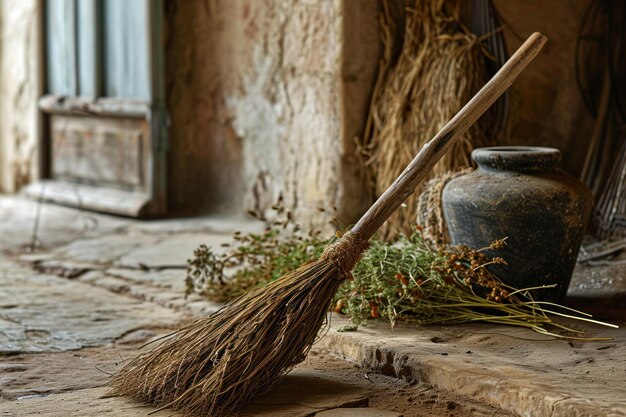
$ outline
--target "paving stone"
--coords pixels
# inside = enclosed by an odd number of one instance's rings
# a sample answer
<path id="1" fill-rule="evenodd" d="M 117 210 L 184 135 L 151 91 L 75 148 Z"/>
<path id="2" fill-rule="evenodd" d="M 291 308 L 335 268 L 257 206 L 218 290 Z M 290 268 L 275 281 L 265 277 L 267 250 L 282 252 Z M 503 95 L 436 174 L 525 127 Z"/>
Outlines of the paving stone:
<path id="1" fill-rule="evenodd" d="M 124 233 L 85 239 L 77 239 L 65 245 L 56 248 L 51 252 L 55 254 L 56 259 L 60 259 L 77 262 L 87 262 L 106 265 L 138 248 L 151 248 L 161 239 L 157 236 L 142 234 L 129 234 Z"/>
<path id="2" fill-rule="evenodd" d="M 143 271 L 124 270 L 124 274 L 119 272 L 123 269 L 116 269 L 115 275 L 108 275 L 100 271 L 92 271 L 79 277 L 78 281 L 104 288 L 119 294 L 124 294 L 138 300 L 154 303 L 164 307 L 187 312 L 196 317 L 204 317 L 221 308 L 223 304 L 212 302 L 202 297 L 193 294 L 186 298 L 183 288 L 173 289 L 164 281 L 152 283 L 145 278 L 153 273 L 156 277 L 164 271 L 159 272 L 151 271 L 145 272 L 145 277 Z M 142 279 L 133 279 L 141 276 Z"/>
<path id="3" fill-rule="evenodd" d="M 105 288 L 115 293 L 122 294 L 128 293 L 130 290 L 130 286 L 128 281 L 114 277 L 104 275 L 92 282 L 94 286 Z"/>
<path id="4" fill-rule="evenodd" d="M 115 340 L 118 350 L 152 336 L 153 326 L 176 326 L 190 313 L 203 316 L 220 307 L 198 297 L 182 298 L 184 267 L 196 247 L 203 243 L 222 251 L 221 243 L 230 242 L 230 233 L 237 229 L 247 231 L 245 222 L 231 218 L 213 220 L 201 218 L 178 220 L 132 221 L 46 204 L 42 205 L 38 236 L 46 250 L 25 255 L 24 246 L 30 243 L 37 204 L 20 198 L 0 196 L 0 354 L 5 358 L 0 365 L 0 416 L 28 415 L 69 416 L 143 416 L 155 409 L 138 405 L 121 398 L 101 398 L 106 391 L 99 386 L 109 375 L 90 367 L 95 364 L 106 372 L 114 371 L 117 359 L 108 346 Z M 330 332 L 315 347 L 351 360 L 376 373 L 431 385 L 438 389 L 465 396 L 526 416 L 625 416 L 626 331 L 577 326 L 591 331 L 592 336 L 613 336 L 615 341 L 596 343 L 537 341 L 543 337 L 521 329 L 484 325 L 410 327 L 401 325 L 391 331 L 386 324 L 372 323 L 356 332 L 340 333 L 335 330 L 347 322 L 334 315 Z M 285 416 L 309 416 L 324 410 L 367 405 L 367 394 L 353 387 L 329 389 L 328 379 L 321 374 L 298 374 L 298 369 L 275 390 L 256 401 L 248 415 Z M 618 269 L 587 278 L 574 278 L 570 294 L 615 295 L 604 291 L 607 287 L 622 288 L 625 275 Z M 74 278 L 70 280 L 34 272 L 3 257 L 2 253 L 21 254 L 20 261 L 38 264 L 45 271 Z M 154 415 L 177 415 L 168 410 Z M 21 401 L 6 400 L 22 396 Z"/>
<path id="5" fill-rule="evenodd" d="M 192 294 L 185 298 L 185 271 L 180 269 L 152 270 L 147 271 L 135 269 L 121 268 L 110 268 L 105 271 L 107 278 L 101 278 L 94 281 L 94 285 L 103 285 L 112 290 L 115 285 L 121 290 L 126 290 L 130 284 L 129 295 L 142 300 L 150 301 L 169 308 L 184 309 L 197 317 L 204 317 L 221 308 L 222 304 L 209 301 L 205 298 Z M 126 287 L 121 280 L 125 280 Z"/>
<path id="6" fill-rule="evenodd" d="M 314 415 L 317 417 L 403 417 L 402 414 L 391 411 L 382 410 L 373 408 L 336 408 L 329 410 L 320 412 Z"/>
<path id="7" fill-rule="evenodd" d="M 106 397 L 107 389 L 103 387 L 78 390 L 45 396 L 35 395 L 24 397 L 15 401 L 1 402 L 0 417 L 13 417 L 17 416 L 24 417 L 33 416 L 56 417 L 64 416 L 79 417 L 92 417 L 96 416 L 117 417 L 144 417 L 149 415 L 156 417 L 177 417 L 181 414 L 166 410 L 156 412 L 155 408 L 132 402 L 122 397 Z"/>
<path id="8" fill-rule="evenodd" d="M 626 386 L 623 381 L 626 376 L 626 330 L 591 327 L 579 324 L 575 326 L 586 330 L 588 335 L 615 338 L 612 342 L 584 343 L 550 339 L 524 329 L 484 324 L 473 324 L 453 326 L 426 326 L 419 328 L 400 324 L 393 330 L 385 323 L 373 322 L 355 332 L 337 332 L 349 322 L 338 315 L 332 315 L 332 329 L 316 344 L 316 348 L 345 358 L 376 372 L 432 385 L 438 389 L 468 396 L 480 401 L 521 415 L 563 417 L 576 415 L 593 417 L 626 415 Z"/>
<path id="9" fill-rule="evenodd" d="M 79 366 L 75 366 L 75 371 L 95 376 L 96 383 L 81 379 L 78 384 L 67 384 L 68 370 L 65 371 L 65 377 L 47 383 L 40 392 L 32 391 L 24 391 L 20 400 L 2 403 L 0 416 L 71 416 L 75 417 L 88 416 L 113 416 L 118 417 L 145 416 L 154 411 L 153 408 L 134 403 L 124 398 L 118 397 L 106 398 L 106 388 L 74 389 L 82 384 L 87 386 L 106 382 L 104 376 L 99 376 Z M 345 406 L 367 406 L 367 390 L 357 386 L 332 380 L 323 372 L 311 370 L 295 370 L 289 375 L 275 389 L 253 401 L 240 412 L 239 417 L 309 417 L 318 411 Z M 47 389 L 56 382 L 62 382 L 64 390 L 74 388 L 71 392 L 52 394 Z M 62 362 L 52 365 L 49 359 L 54 355 L 49 355 L 41 361 L 57 370 Z M 163 413 L 152 414 L 158 416 L 179 416 L 179 414 L 166 409 Z M 101 365 L 106 366 L 106 359 L 95 358 L 96 363 L 105 362 Z"/>
<path id="10" fill-rule="evenodd" d="M 205 317 L 220 309 L 223 305 L 218 303 L 210 302 L 203 300 L 197 301 L 189 301 L 185 302 L 184 308 L 191 313 L 194 317 Z"/>
<path id="11" fill-rule="evenodd" d="M 135 268 L 165 268 L 173 266 L 183 268 L 187 266 L 187 260 L 193 257 L 193 251 L 202 244 L 212 247 L 217 254 L 227 250 L 220 245 L 232 242 L 231 236 L 226 235 L 204 234 L 180 234 L 166 237 L 160 242 L 154 245 L 147 245 L 131 251 L 113 263 L 116 267 Z"/>
<path id="12" fill-rule="evenodd" d="M 154 287 L 170 289 L 180 293 L 182 295 L 185 291 L 185 269 L 148 270 L 148 271 L 136 269 L 122 268 L 108 268 L 105 272 L 107 275 L 122 278 L 136 284 L 148 285 Z"/>
<path id="13" fill-rule="evenodd" d="M 133 220 L 83 211 L 57 205 L 44 203 L 40 204 L 36 201 L 13 195 L 0 195 L 0 248 L 16 253 L 25 253 L 25 248 L 31 244 L 37 214 L 39 211 L 39 219 L 36 236 L 42 247 L 49 247 L 82 238 L 93 237 L 119 230 L 130 224 Z"/>
<path id="14" fill-rule="evenodd" d="M 125 359 L 129 359 L 137 354 L 141 345 L 156 337 L 156 332 L 148 330 L 139 330 L 128 333 L 114 343 L 94 348 L 86 348 L 78 350 L 61 352 L 30 354 L 17 354 L 4 357 L 0 366 L 0 398 L 15 399 L 22 397 L 43 396 L 73 390 L 78 390 L 97 387 L 105 385 L 110 380 L 110 374 L 116 371 Z"/>
<path id="15" fill-rule="evenodd" d="M 255 400 L 243 409 L 239 415 L 241 417 L 259 417 L 263 416 L 272 417 L 307 417 L 312 415 L 316 412 L 339 407 L 348 407 L 367 406 L 368 400 L 368 391 L 362 387 L 333 380 L 329 378 L 327 373 L 321 371 L 296 369 L 291 373 L 278 385 L 270 392 Z"/>
<path id="16" fill-rule="evenodd" d="M 110 268 L 105 271 L 92 271 L 79 277 L 79 281 L 102 287 L 114 292 L 126 294 L 140 300 L 152 302 L 165 307 L 180 310 L 185 310 L 197 317 L 204 317 L 221 308 L 223 304 L 212 302 L 203 297 L 193 294 L 185 298 L 184 270 L 172 269 L 158 271 L 154 270 L 145 271 L 136 269 L 120 268 Z"/>
<path id="17" fill-rule="evenodd" d="M 621 259 L 622 264 L 612 263 L 605 265 L 590 266 L 582 264 L 577 264 L 573 274 L 568 292 L 568 296 L 579 297 L 601 297 L 626 296 L 626 259 Z"/>
<path id="18" fill-rule="evenodd" d="M 40 262 L 54 259 L 54 254 L 50 253 L 46 253 L 36 252 L 34 253 L 23 254 L 18 257 L 18 258 L 21 262 L 30 263 L 34 264 Z"/>
<path id="19" fill-rule="evenodd" d="M 104 276 L 105 276 L 102 270 L 91 270 L 80 275 L 75 279 L 78 281 L 84 283 L 91 284 L 99 279 Z"/>
<path id="20" fill-rule="evenodd" d="M 65 279 L 46 275 L 36 275 L 31 271 L 6 261 L 0 262 L 0 353 L 62 351 L 108 343 L 133 330 L 158 326 L 165 327 L 174 326 L 183 320 L 184 315 L 175 311 L 125 296 L 118 295 L 104 289 Z"/>
<path id="21" fill-rule="evenodd" d="M 47 260 L 35 262 L 33 266 L 35 270 L 42 273 L 55 275 L 66 278 L 73 279 L 91 270 L 100 268 L 99 266 L 94 264 L 71 261 Z"/>
<path id="22" fill-rule="evenodd" d="M 138 299 L 151 302 L 166 307 L 178 310 L 184 310 L 196 317 L 204 317 L 216 311 L 224 305 L 209 301 L 205 299 L 196 299 L 200 297 L 191 296 L 186 300 L 182 292 L 161 289 L 144 285 L 135 285 L 130 287 L 128 295 Z"/>
<path id="23" fill-rule="evenodd" d="M 263 223 L 247 216 L 234 214 L 235 215 L 213 215 L 209 217 L 205 216 L 199 217 L 143 221 L 130 224 L 128 229 L 147 233 L 164 234 L 197 233 L 217 234 L 230 236 L 237 231 L 244 233 L 257 233 L 262 232 L 265 227 Z"/>

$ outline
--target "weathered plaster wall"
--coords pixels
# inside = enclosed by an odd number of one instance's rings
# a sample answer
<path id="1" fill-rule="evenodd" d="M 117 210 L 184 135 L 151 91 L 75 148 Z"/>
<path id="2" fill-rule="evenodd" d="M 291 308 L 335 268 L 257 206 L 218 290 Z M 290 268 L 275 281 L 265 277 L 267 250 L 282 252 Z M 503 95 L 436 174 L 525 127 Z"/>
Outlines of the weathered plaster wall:
<path id="1" fill-rule="evenodd" d="M 315 208 L 337 206 L 340 216 L 351 222 L 367 200 L 353 155 L 353 138 L 360 134 L 378 61 L 378 3 L 374 0 L 329 1 L 253 0 L 230 0 L 205 2 L 186 2 L 170 1 L 167 6 L 168 32 L 166 45 L 168 106 L 171 113 L 169 178 L 172 191 L 170 203 L 175 209 L 200 199 L 198 208 L 206 210 L 227 209 L 243 206 L 263 212 L 281 195 L 300 220 L 321 226 L 329 219 L 318 214 Z"/>
<path id="2" fill-rule="evenodd" d="M 30 181 L 37 173 L 37 110 L 38 84 L 38 31 L 39 13 L 37 0 L 2 0 L 0 4 L 0 175 L 0 192 L 13 192 Z"/>

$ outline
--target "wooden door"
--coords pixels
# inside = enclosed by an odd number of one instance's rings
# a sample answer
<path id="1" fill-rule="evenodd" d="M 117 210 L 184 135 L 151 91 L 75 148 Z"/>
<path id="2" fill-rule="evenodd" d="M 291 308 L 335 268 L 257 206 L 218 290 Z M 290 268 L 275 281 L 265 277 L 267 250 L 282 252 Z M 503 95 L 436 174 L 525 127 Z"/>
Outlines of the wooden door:
<path id="1" fill-rule="evenodd" d="M 38 103 L 43 116 L 42 170 L 45 179 L 29 186 L 25 192 L 35 197 L 94 210 L 139 217 L 163 214 L 166 210 L 165 157 L 167 134 L 163 89 L 162 0 L 44 0 L 45 92 Z"/>

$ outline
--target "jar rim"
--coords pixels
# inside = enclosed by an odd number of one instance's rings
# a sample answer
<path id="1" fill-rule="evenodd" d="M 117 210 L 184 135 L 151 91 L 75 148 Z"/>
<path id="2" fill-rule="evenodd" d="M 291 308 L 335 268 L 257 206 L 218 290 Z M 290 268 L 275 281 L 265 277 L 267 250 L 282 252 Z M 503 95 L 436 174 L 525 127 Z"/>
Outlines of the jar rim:
<path id="1" fill-rule="evenodd" d="M 535 172 L 548 171 L 553 170 L 561 158 L 561 153 L 558 149 L 549 147 L 519 146 L 498 146 L 492 147 L 476 148 L 471 155 L 473 160 L 482 168 L 504 171 Z"/>

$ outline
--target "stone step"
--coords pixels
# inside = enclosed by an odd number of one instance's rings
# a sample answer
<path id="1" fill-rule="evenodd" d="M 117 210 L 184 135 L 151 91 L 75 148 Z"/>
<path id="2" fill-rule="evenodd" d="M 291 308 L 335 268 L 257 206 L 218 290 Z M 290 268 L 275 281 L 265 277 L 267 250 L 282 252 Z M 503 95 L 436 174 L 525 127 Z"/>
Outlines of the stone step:
<path id="1" fill-rule="evenodd" d="M 349 322 L 343 317 L 333 314 L 331 318 L 332 327 L 317 344 L 316 348 L 360 365 L 370 372 L 388 375 L 406 380 L 432 385 L 436 389 L 462 395 L 483 403 L 524 416 L 543 417 L 598 416 L 626 416 L 626 385 L 624 381 L 626 374 L 626 330 L 621 330 L 585 327 L 587 335 L 616 338 L 610 342 L 569 342 L 565 340 L 554 340 L 525 329 L 485 324 L 471 324 L 451 326 L 418 326 L 399 325 L 393 330 L 387 323 L 376 322 L 352 332 L 338 331 Z"/>

